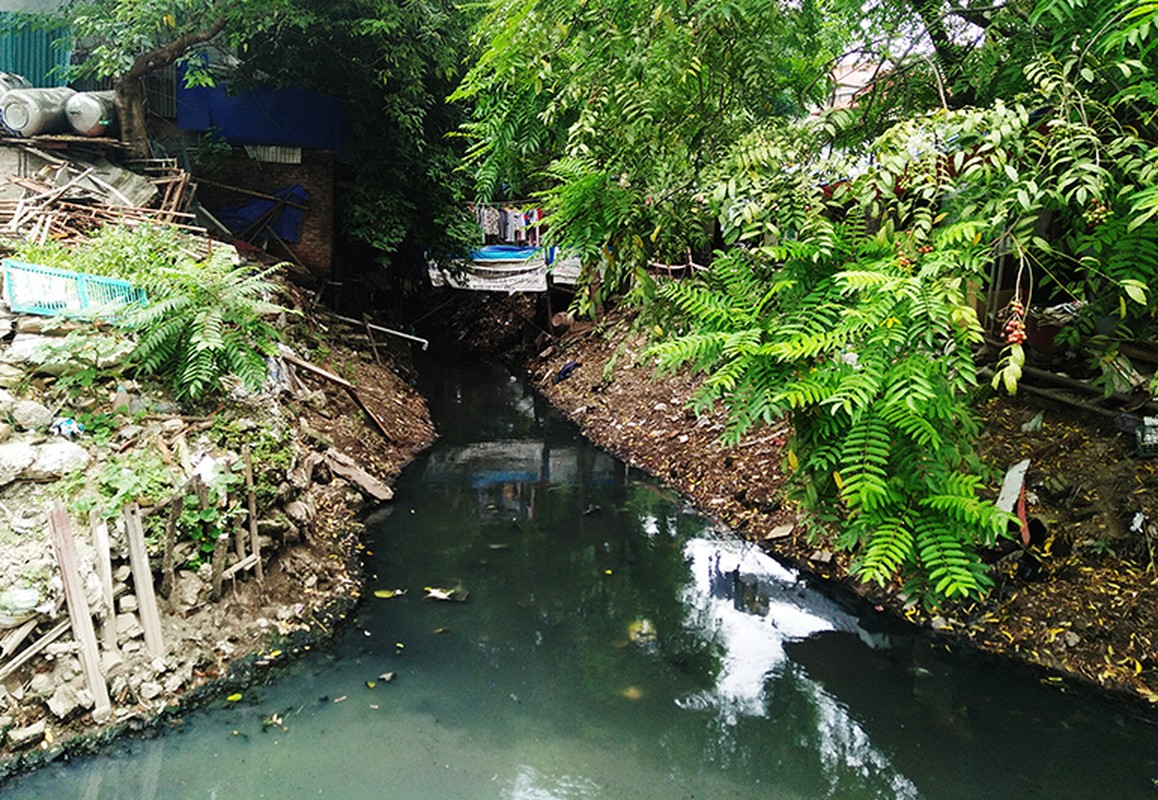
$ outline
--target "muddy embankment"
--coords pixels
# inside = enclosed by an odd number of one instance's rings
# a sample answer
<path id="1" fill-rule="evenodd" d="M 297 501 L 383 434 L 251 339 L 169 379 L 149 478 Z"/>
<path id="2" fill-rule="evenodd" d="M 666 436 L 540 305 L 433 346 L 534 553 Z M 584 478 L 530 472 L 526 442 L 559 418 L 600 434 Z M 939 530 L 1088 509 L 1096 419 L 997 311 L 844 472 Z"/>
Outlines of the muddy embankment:
<path id="1" fill-rule="evenodd" d="M 0 711 L 0 779 L 63 756 L 93 750 L 125 732 L 164 727 L 166 720 L 209 697 L 218 697 L 265 676 L 276 663 L 330 639 L 361 592 L 359 518 L 391 495 L 389 482 L 435 436 L 425 404 L 412 385 L 411 343 L 380 336 L 372 347 L 364 329 L 346 326 L 289 287 L 281 301 L 301 312 L 284 331 L 290 355 L 274 362 L 275 381 L 261 394 L 237 397 L 201 414 L 186 414 L 155 388 L 97 372 L 84 387 L 66 380 L 46 355 L 67 331 L 46 331 L 38 318 L 5 316 L 0 324 L 8 334 L 0 350 L 0 465 Z M 75 552 L 63 570 L 50 536 L 49 511 L 63 508 Z M 135 575 L 130 550 L 134 509 L 148 544 L 150 592 Z M 76 586 L 92 623 L 88 648 L 70 620 L 65 584 Z M 202 543 L 221 532 L 217 559 L 202 550 Z M 104 682 L 107 699 L 89 676 L 95 666 Z M 59 420 L 87 421 L 83 432 L 60 425 Z"/>

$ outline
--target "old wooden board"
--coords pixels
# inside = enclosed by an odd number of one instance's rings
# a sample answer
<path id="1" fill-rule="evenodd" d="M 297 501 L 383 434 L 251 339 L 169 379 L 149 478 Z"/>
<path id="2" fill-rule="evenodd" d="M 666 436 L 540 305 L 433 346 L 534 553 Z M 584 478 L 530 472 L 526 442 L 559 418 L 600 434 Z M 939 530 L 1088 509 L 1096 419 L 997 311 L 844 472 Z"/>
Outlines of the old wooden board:
<path id="1" fill-rule="evenodd" d="M 126 507 L 124 515 L 130 554 L 130 563 L 138 601 L 138 607 L 147 648 L 153 655 L 161 657 L 165 656 L 165 649 L 152 575 L 147 553 L 139 506 L 134 503 Z"/>
<path id="2" fill-rule="evenodd" d="M 100 654 L 91 615 L 79 570 L 79 561 L 70 521 L 62 505 L 58 503 L 50 513 L 49 522 L 51 537 L 61 575 L 73 635 L 80 647 L 80 659 L 88 687 L 94 699 L 93 718 L 101 722 L 111 716 L 111 703 L 105 679 L 100 666 Z"/>

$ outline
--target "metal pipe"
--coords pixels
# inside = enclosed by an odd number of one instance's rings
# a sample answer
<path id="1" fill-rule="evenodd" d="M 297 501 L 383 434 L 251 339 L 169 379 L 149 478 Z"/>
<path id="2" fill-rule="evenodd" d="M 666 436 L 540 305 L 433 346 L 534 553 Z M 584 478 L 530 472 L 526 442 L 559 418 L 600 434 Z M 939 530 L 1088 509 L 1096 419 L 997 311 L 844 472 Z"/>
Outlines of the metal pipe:
<path id="1" fill-rule="evenodd" d="M 336 314 L 332 314 L 333 318 L 359 326 L 364 326 L 376 331 L 385 333 L 421 343 L 424 351 L 428 350 L 429 340 L 409 334 L 370 323 Z"/>

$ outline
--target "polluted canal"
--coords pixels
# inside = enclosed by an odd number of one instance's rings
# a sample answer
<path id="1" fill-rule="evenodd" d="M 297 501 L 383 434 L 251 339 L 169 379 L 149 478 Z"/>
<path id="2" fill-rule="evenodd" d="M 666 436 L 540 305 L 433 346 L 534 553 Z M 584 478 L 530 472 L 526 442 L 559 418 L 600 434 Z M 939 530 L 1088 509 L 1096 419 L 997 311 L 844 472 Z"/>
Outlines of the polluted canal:
<path id="1" fill-rule="evenodd" d="M 119 743 L 103 756 L 58 764 L 3 786 L 4 800 L 27 798 L 415 798 L 542 800 L 548 798 L 1150 798 L 1158 778 L 1158 728 L 1131 709 L 1061 691 L 999 664 L 958 656 L 815 589 L 753 548 L 722 535 L 662 487 L 589 445 L 508 373 L 484 366 L 440 367 L 426 390 L 443 439 L 401 476 L 393 505 L 372 518 L 367 535 L 369 584 L 363 604 L 331 649 L 302 657 L 232 703 L 224 699 L 185 717 L 159 738 Z"/>

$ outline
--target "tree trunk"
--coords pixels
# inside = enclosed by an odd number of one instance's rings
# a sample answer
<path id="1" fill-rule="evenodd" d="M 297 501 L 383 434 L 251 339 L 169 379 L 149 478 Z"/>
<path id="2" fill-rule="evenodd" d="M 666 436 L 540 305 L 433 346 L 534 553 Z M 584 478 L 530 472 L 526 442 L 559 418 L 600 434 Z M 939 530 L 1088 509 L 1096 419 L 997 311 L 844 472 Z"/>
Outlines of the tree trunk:
<path id="1" fill-rule="evenodd" d="M 227 18 L 221 14 L 204 30 L 182 33 L 169 43 L 138 56 L 130 69 L 116 80 L 114 101 L 121 128 L 121 140 L 130 158 L 151 158 L 151 151 L 148 136 L 144 89 L 142 81 L 144 76 L 171 64 L 192 47 L 212 40 L 226 27 Z"/>
<path id="2" fill-rule="evenodd" d="M 114 87 L 115 91 L 114 101 L 121 132 L 121 140 L 128 158 L 139 159 L 151 158 L 152 153 L 148 137 L 146 104 L 142 79 L 126 75 L 117 80 Z"/>

